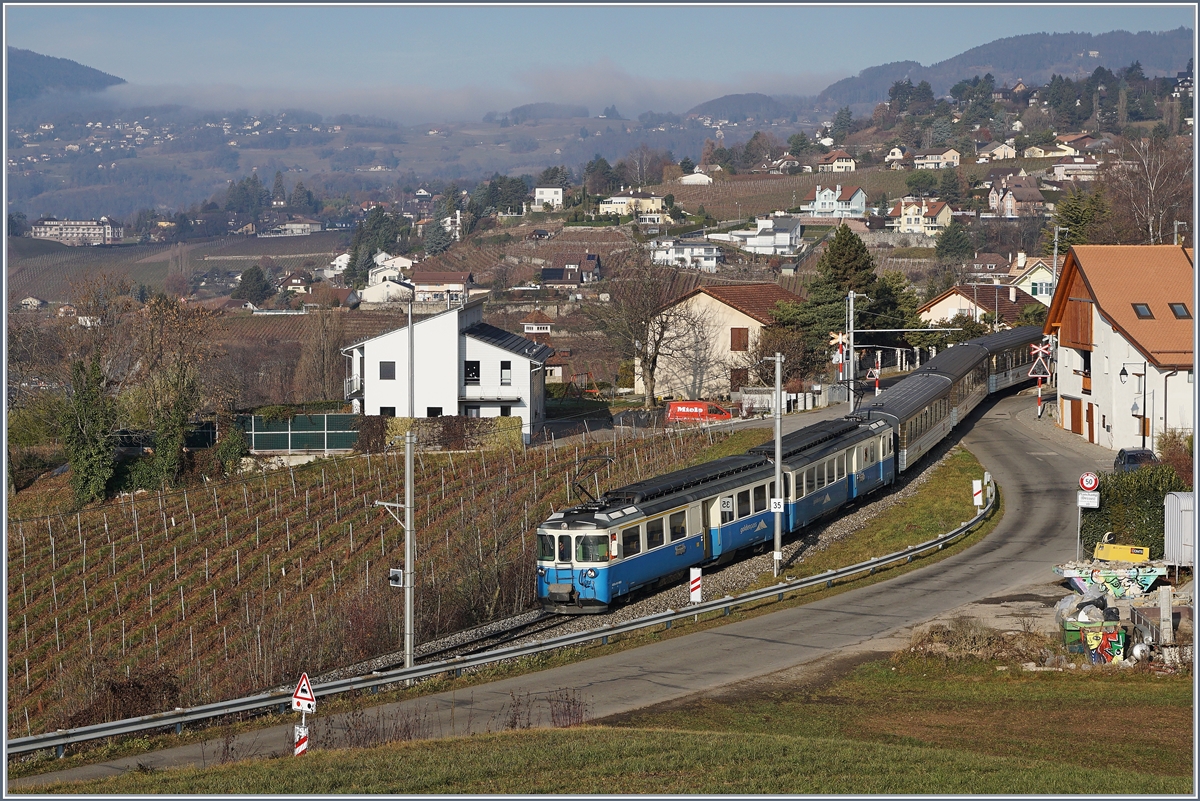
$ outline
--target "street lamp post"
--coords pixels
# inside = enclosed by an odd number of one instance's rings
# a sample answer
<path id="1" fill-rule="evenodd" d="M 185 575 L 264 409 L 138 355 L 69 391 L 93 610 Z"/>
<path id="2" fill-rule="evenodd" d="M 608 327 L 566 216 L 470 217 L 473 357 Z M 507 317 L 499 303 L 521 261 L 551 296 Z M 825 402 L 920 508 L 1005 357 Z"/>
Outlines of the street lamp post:
<path id="1" fill-rule="evenodd" d="M 1188 222 L 1182 221 L 1174 221 L 1174 244 L 1179 246 L 1179 228 L 1182 226 L 1186 228 Z"/>
<path id="2" fill-rule="evenodd" d="M 1141 434 L 1142 448 L 1146 448 L 1146 419 L 1147 415 L 1146 394 L 1148 379 L 1148 362 L 1144 361 L 1141 377 L 1142 385 L 1142 401 L 1140 413 L 1137 401 L 1135 400 L 1131 409 L 1132 416 L 1139 419 Z M 1125 365 L 1136 364 L 1136 362 L 1123 363 L 1119 376 L 1122 385 L 1126 383 L 1129 375 Z"/>

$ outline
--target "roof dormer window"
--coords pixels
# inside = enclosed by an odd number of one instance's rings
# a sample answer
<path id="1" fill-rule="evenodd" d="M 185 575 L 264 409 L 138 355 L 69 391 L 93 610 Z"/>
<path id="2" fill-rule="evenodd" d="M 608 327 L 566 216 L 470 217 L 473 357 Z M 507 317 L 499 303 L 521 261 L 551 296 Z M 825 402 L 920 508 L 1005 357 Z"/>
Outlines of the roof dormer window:
<path id="1" fill-rule="evenodd" d="M 1132 306 L 1135 313 L 1138 319 L 1155 319 L 1148 304 L 1144 303 L 1133 303 Z"/>
<path id="2" fill-rule="evenodd" d="M 1169 306 L 1174 315 L 1178 319 L 1191 319 L 1192 317 L 1185 303 L 1168 303 Z"/>

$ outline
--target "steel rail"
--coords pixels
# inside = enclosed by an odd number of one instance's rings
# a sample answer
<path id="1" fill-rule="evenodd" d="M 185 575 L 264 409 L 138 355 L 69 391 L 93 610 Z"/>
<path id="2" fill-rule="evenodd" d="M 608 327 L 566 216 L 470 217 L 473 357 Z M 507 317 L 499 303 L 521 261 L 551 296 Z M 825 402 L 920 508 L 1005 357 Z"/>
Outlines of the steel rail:
<path id="1" fill-rule="evenodd" d="M 560 648 L 579 645 L 598 640 L 606 643 L 610 637 L 658 625 L 669 629 L 674 622 L 718 611 L 728 615 L 732 608 L 773 597 L 782 602 L 785 594 L 824 584 L 828 586 L 861 573 L 873 574 L 880 568 L 899 562 L 910 562 L 919 555 L 944 548 L 947 544 L 971 531 L 993 511 L 998 495 L 993 481 L 987 484 L 987 502 L 976 516 L 949 532 L 905 550 L 806 578 L 785 580 L 766 588 L 692 605 L 683 610 L 670 610 L 622 623 L 608 624 L 596 629 L 467 656 L 462 656 L 410 668 L 391 669 L 314 685 L 312 689 L 318 698 L 359 690 L 377 691 L 382 686 L 419 680 L 450 672 L 460 675 L 465 670 L 504 660 L 516 659 Z M 91 740 L 171 727 L 181 734 L 184 725 L 229 715 L 278 707 L 284 712 L 290 705 L 291 695 L 285 691 L 277 691 L 188 708 L 181 708 L 139 717 L 10 739 L 6 743 L 7 753 L 11 755 L 53 748 L 62 756 L 65 746 Z"/>

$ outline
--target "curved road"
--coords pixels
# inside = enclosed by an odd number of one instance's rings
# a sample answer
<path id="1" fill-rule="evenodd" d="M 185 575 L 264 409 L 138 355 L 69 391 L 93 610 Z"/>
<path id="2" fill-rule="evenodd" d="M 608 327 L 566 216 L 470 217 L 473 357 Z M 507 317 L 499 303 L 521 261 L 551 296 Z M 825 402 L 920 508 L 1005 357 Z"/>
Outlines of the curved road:
<path id="1" fill-rule="evenodd" d="M 962 441 L 997 480 L 1005 502 L 1005 516 L 990 536 L 967 550 L 901 576 L 806 605 L 562 667 L 474 687 L 458 694 L 446 693 L 378 708 L 385 719 L 421 719 L 431 737 L 502 729 L 512 696 L 534 700 L 533 725 L 550 724 L 548 693 L 560 689 L 574 690 L 587 707 L 590 719 L 601 718 L 776 672 L 855 646 L 888 637 L 969 602 L 1035 582 L 1052 580 L 1051 567 L 1075 556 L 1075 489 L 1080 472 L 1111 466 L 1112 453 L 1054 428 L 1048 420 L 1036 421 L 1031 396 L 1011 396 L 986 400 L 965 424 Z M 10 782 L 10 788 L 57 779 L 90 778 L 118 773 L 144 765 L 212 764 L 221 743 L 212 743 L 204 754 L 197 744 Z M 290 751 L 290 724 L 242 736 L 237 747 L 242 754 Z M 315 742 L 321 726 L 313 726 L 314 746 L 334 744 Z"/>

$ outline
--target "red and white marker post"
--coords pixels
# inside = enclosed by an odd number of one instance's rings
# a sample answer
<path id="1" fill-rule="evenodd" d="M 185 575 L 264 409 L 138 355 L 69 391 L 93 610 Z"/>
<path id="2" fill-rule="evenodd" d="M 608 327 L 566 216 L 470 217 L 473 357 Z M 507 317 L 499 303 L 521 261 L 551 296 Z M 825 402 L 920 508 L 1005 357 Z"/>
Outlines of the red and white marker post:
<path id="1" fill-rule="evenodd" d="M 299 756 L 306 753 L 309 740 L 309 731 L 306 725 L 306 715 L 311 712 L 315 713 L 316 699 L 306 672 L 302 674 L 291 699 L 292 710 L 302 712 L 302 719 L 300 725 L 295 727 L 294 748 L 294 756 Z"/>
<path id="2" fill-rule="evenodd" d="M 1029 372 L 1029 377 L 1036 377 L 1038 381 L 1037 414 L 1040 420 L 1043 410 L 1042 388 L 1043 378 L 1050 378 L 1048 366 L 1045 360 L 1050 356 L 1050 344 L 1031 344 L 1031 355 L 1035 357 L 1035 361 Z"/>

